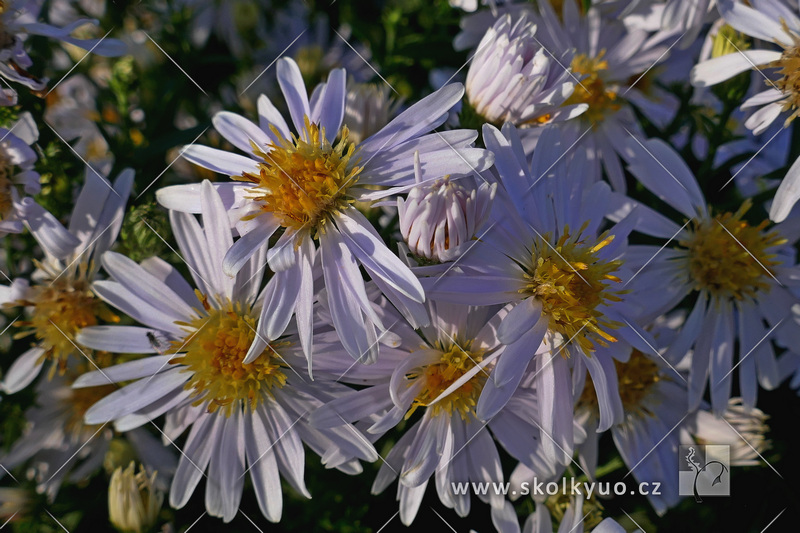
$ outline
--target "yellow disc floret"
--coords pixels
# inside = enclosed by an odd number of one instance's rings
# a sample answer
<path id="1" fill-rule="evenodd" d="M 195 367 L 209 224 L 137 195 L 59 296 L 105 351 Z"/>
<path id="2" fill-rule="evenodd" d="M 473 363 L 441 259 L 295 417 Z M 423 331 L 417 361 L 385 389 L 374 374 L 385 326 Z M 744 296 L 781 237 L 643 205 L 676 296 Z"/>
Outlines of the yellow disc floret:
<path id="1" fill-rule="evenodd" d="M 428 406 L 449 387 L 470 370 L 482 361 L 484 355 L 479 351 L 469 351 L 470 342 L 459 345 L 455 344 L 442 348 L 442 354 L 439 362 L 425 366 L 421 372 L 409 376 L 410 379 L 420 379 L 424 380 L 423 388 L 414 400 L 411 407 L 407 413 L 406 418 L 410 417 L 419 406 Z M 470 420 L 486 380 L 486 374 L 479 371 L 476 375 L 446 396 L 431 406 L 433 416 L 437 416 L 442 413 L 452 416 L 455 412 L 459 414 L 463 420 Z"/>
<path id="2" fill-rule="evenodd" d="M 357 146 L 348 140 L 348 130 L 344 126 L 339 133 L 339 140 L 334 146 L 327 140 L 325 131 L 306 117 L 304 130 L 299 137 L 293 135 L 291 140 L 283 138 L 276 128 L 272 128 L 273 133 L 280 138 L 279 142 L 270 144 L 265 151 L 253 144 L 254 154 L 265 161 L 259 164 L 259 174 L 246 173 L 237 179 L 254 183 L 252 199 L 260 203 L 262 210 L 273 214 L 284 227 L 298 229 L 304 228 L 318 229 L 329 215 L 351 203 L 346 197 L 347 189 L 356 183 L 361 168 L 350 163 Z"/>
<path id="3" fill-rule="evenodd" d="M 577 343 L 587 354 L 594 350 L 596 343 L 602 346 L 618 340 L 607 331 L 617 328 L 619 324 L 604 317 L 602 306 L 621 300 L 619 296 L 623 291 L 612 291 L 607 282 L 621 282 L 614 274 L 622 264 L 619 260 L 604 261 L 598 258 L 598 252 L 614 240 L 606 233 L 600 235 L 595 243 L 586 242 L 581 236 L 585 226 L 577 234 L 571 235 L 568 226 L 555 244 L 551 244 L 549 234 L 535 241 L 532 250 L 532 264 L 525 266 L 527 285 L 522 292 L 536 298 L 542 305 L 542 313 L 549 321 L 549 329 L 562 335 L 566 340 Z"/>
<path id="4" fill-rule="evenodd" d="M 600 123 L 605 117 L 618 111 L 621 107 L 616 90 L 608 88 L 603 76 L 608 67 L 608 62 L 603 58 L 606 50 L 602 50 L 596 57 L 590 57 L 584 54 L 575 55 L 571 64 L 572 71 L 581 81 L 575 85 L 573 93 L 564 105 L 588 104 L 588 108 L 582 116 L 594 124 Z"/>
<path id="5" fill-rule="evenodd" d="M 273 387 L 282 387 L 287 379 L 282 370 L 282 360 L 274 350 L 275 345 L 267 346 L 261 355 L 252 363 L 242 364 L 256 334 L 256 318 L 241 305 L 228 302 L 223 309 L 207 308 L 207 314 L 188 323 L 179 324 L 190 332 L 186 338 L 173 342 L 173 353 L 181 352 L 184 356 L 173 359 L 172 363 L 184 365 L 183 371 L 192 374 L 185 388 L 192 391 L 195 398 L 194 406 L 207 403 L 209 412 L 214 412 L 220 408 L 224 408 L 226 416 L 230 416 L 235 408 L 242 406 L 255 409 Z"/>
<path id="6" fill-rule="evenodd" d="M 778 74 L 782 77 L 774 82 L 768 79 L 767 84 L 771 87 L 775 87 L 782 92 L 785 97 L 781 102 L 783 106 L 782 112 L 792 112 L 785 120 L 785 128 L 800 114 L 800 36 L 789 30 L 787 24 L 782 20 L 783 31 L 792 37 L 792 44 L 779 43 L 784 49 L 780 58 L 766 65 L 767 68 L 778 69 Z"/>
<path id="7" fill-rule="evenodd" d="M 96 325 L 102 320 L 109 322 L 118 322 L 119 318 L 99 299 L 92 292 L 86 274 L 89 266 L 83 263 L 76 274 L 63 275 L 50 282 L 44 281 L 39 285 L 32 286 L 24 300 L 13 302 L 14 306 L 24 306 L 30 308 L 30 314 L 28 320 L 18 321 L 16 325 L 27 330 L 16 334 L 14 338 L 23 338 L 33 334 L 40 347 L 45 350 L 43 358 L 55 362 L 49 373 L 51 378 L 57 368 L 62 375 L 70 356 L 82 357 L 81 352 L 76 346 L 74 339 L 77 332 L 83 328 Z"/>
<path id="8" fill-rule="evenodd" d="M 645 400 L 652 392 L 654 386 L 659 382 L 670 378 L 662 374 L 660 367 L 650 358 L 634 348 L 627 363 L 614 360 L 618 383 L 618 388 L 624 411 L 627 414 L 655 416 Z M 598 410 L 598 401 L 593 383 L 587 373 L 587 380 L 578 403 L 583 406 Z"/>
<path id="9" fill-rule="evenodd" d="M 759 291 L 769 291 L 772 273 L 770 269 L 779 264 L 769 249 L 785 242 L 776 231 L 768 232 L 763 231 L 768 224 L 766 220 L 756 226 L 752 226 L 742 218 L 752 204 L 748 199 L 736 213 L 726 213 L 694 222 L 688 238 L 678 243 L 687 249 L 685 261 L 696 290 L 706 290 L 714 297 L 738 299 L 755 298 Z"/>

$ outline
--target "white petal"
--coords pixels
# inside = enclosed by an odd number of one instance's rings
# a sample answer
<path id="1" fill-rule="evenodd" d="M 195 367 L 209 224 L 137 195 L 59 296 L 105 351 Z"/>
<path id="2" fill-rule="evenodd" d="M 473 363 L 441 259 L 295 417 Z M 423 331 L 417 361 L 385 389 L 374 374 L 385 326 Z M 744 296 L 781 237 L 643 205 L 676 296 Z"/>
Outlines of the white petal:
<path id="1" fill-rule="evenodd" d="M 214 126 L 219 133 L 232 144 L 247 154 L 253 154 L 253 143 L 260 150 L 265 151 L 271 142 L 271 140 L 264 132 L 264 131 L 250 121 L 242 116 L 231 112 L 222 111 L 215 114 L 212 120 Z"/>
<path id="2" fill-rule="evenodd" d="M 6 373 L 0 387 L 7 394 L 12 394 L 21 390 L 30 384 L 39 374 L 45 359 L 39 360 L 44 353 L 44 350 L 38 347 L 32 347 L 17 358 Z"/>
<path id="3" fill-rule="evenodd" d="M 278 60 L 277 67 L 277 76 L 280 87 L 289 108 L 290 113 L 295 129 L 298 133 L 304 131 L 305 127 L 305 117 L 310 117 L 310 112 L 308 98 L 306 90 L 299 67 L 291 58 L 284 57 Z"/>
<path id="4" fill-rule="evenodd" d="M 168 363 L 175 355 L 163 355 L 143 358 L 123 363 L 110 367 L 82 374 L 73 383 L 72 388 L 81 388 L 105 385 L 144 378 L 150 378 L 161 372 L 173 367 Z M 113 329 L 119 330 L 128 329 L 143 329 L 121 326 Z M 85 328 L 84 331 L 95 328 Z"/>
<path id="5" fill-rule="evenodd" d="M 132 413 L 146 406 L 179 387 L 183 385 L 191 376 L 180 368 L 173 368 L 150 378 L 142 379 L 124 387 L 110 394 L 90 407 L 87 411 L 84 418 L 86 424 L 98 424 L 111 421 L 122 416 Z"/>
<path id="6" fill-rule="evenodd" d="M 184 147 L 182 153 L 183 157 L 192 163 L 227 176 L 240 176 L 245 173 L 249 173 L 259 175 L 259 170 L 258 163 L 253 159 L 229 152 L 200 145 L 191 145 Z"/>
<path id="7" fill-rule="evenodd" d="M 738 74 L 751 69 L 755 66 L 762 66 L 780 58 L 780 52 L 764 50 L 749 50 L 740 52 L 736 52 L 707 60 L 695 66 L 691 72 L 691 84 L 700 87 L 711 86 L 731 78 Z"/>

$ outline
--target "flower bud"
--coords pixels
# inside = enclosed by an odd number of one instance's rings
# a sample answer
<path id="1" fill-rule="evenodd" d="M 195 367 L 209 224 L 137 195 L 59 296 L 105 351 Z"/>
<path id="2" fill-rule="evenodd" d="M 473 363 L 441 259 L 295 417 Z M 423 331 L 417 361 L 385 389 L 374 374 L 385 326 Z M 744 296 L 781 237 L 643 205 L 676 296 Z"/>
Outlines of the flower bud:
<path id="1" fill-rule="evenodd" d="M 135 474 L 135 463 L 132 461 L 127 468 L 118 467 L 114 472 L 111 478 L 108 496 L 110 522 L 119 530 L 126 533 L 141 533 L 152 528 L 155 524 L 162 505 L 164 496 L 162 492 L 155 488 L 156 472 L 148 476 L 143 467 L 140 464 L 139 472 Z"/>
<path id="2" fill-rule="evenodd" d="M 496 184 L 483 183 L 476 187 L 472 177 L 453 178 L 446 176 L 439 179 L 420 183 L 409 192 L 406 200 L 398 199 L 398 206 L 400 229 L 404 239 L 413 253 L 419 257 L 440 262 L 453 260 L 460 251 L 460 247 L 474 238 L 488 216 L 496 191 Z M 417 181 L 421 182 L 417 158 Z"/>

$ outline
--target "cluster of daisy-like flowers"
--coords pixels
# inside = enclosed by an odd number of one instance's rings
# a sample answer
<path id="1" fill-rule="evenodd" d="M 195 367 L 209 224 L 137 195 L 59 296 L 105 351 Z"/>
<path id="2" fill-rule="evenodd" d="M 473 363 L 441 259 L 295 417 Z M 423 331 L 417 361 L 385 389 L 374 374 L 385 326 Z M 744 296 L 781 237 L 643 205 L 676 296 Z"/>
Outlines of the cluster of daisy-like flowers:
<path id="1" fill-rule="evenodd" d="M 536 497 L 535 511 L 520 526 L 516 501 L 523 492 L 474 491 L 475 484 L 556 481 L 569 474 L 598 477 L 599 439 L 608 431 L 627 471 L 639 482 L 659 482 L 661 489 L 646 496 L 659 516 L 679 502 L 680 445 L 729 444 L 733 465 L 753 464 L 769 444 L 757 392 L 800 380 L 800 271 L 796 264 L 800 163 L 765 148 L 752 136 L 767 132 L 772 143 L 800 112 L 800 11 L 789 0 L 451 2 L 465 12 L 454 47 L 469 53 L 466 65 L 416 101 L 400 99 L 372 67 L 367 50 L 349 45 L 346 28 L 288 44 L 259 78 L 257 100 L 236 99 L 252 118 L 223 109 L 213 114 L 210 147 L 198 140 L 179 149 L 185 173 L 198 179 L 166 186 L 118 168 L 93 120 L 91 84 L 77 75 L 64 81 L 44 116 L 77 145 L 86 175 L 66 225 L 38 202 L 37 121 L 26 111 L 0 132 L 0 235 L 29 233 L 38 244 L 27 273 L 0 286 L 0 301 L 12 319 L 4 332 L 26 348 L 7 365 L 0 386 L 8 396 L 31 388 L 37 395 L 22 436 L 0 456 L 1 476 L 23 470 L 52 502 L 64 483 L 80 483 L 110 461 L 109 517 L 121 531 L 143 531 L 157 523 L 163 501 L 182 509 L 203 486 L 206 512 L 229 523 L 239 513 L 244 491 L 252 491 L 266 520 L 281 521 L 285 487 L 311 498 L 304 474 L 308 457 L 350 475 L 361 474 L 365 463 L 380 462 L 372 493 L 396 486 L 399 520 L 412 524 L 428 491 L 461 517 L 487 510 L 497 531 L 623 531 L 588 494 L 565 503 Z M 3 92 L 6 105 L 16 104 L 18 86 L 49 95 L 48 82 L 29 73 L 26 36 L 43 34 L 109 57 L 126 53 L 122 41 L 71 37 L 84 18 L 60 28 L 38 22 L 36 10 L 0 1 L 0 74 L 14 84 Z M 194 13 L 189 41 L 202 47 L 214 33 L 237 56 L 276 55 L 252 46 L 272 31 L 288 31 L 296 7 L 266 18 L 263 6 L 186 0 L 176 7 Z M 157 203 L 168 219 L 167 255 L 133 257 L 116 244 L 133 190 L 142 195 L 155 183 Z M 692 105 L 716 112 L 723 106 L 730 121 L 715 132 L 670 128 L 687 109 L 669 88 L 692 78 Z M 726 128 L 738 135 L 719 145 Z"/>

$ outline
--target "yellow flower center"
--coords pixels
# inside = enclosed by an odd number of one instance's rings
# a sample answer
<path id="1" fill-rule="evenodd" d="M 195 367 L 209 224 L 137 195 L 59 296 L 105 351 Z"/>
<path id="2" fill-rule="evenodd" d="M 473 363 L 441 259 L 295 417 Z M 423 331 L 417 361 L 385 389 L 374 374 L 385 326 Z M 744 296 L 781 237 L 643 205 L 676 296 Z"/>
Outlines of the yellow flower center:
<path id="1" fill-rule="evenodd" d="M 594 350 L 596 343 L 602 346 L 618 340 L 607 331 L 621 325 L 604 317 L 601 306 L 620 300 L 619 295 L 625 291 L 612 291 L 607 282 L 621 282 L 613 273 L 623 264 L 620 260 L 605 261 L 598 258 L 598 252 L 613 241 L 613 236 L 603 233 L 595 243 L 587 243 L 581 236 L 585 226 L 576 234 L 571 236 L 568 226 L 554 245 L 550 243 L 550 236 L 546 235 L 534 243 L 532 251 L 532 264 L 525 267 L 528 284 L 522 292 L 535 297 L 542 305 L 542 313 L 549 319 L 549 329 L 560 334 L 568 341 L 577 343 L 587 354 Z"/>
<path id="2" fill-rule="evenodd" d="M 339 135 L 340 140 L 333 146 L 327 139 L 325 132 L 316 124 L 311 124 L 306 116 L 305 127 L 299 138 L 293 135 L 291 140 L 281 138 L 279 143 L 271 143 L 265 152 L 253 144 L 254 153 L 265 161 L 259 164 L 259 175 L 247 173 L 237 179 L 254 183 L 252 199 L 260 203 L 263 211 L 274 214 L 284 227 L 298 229 L 307 227 L 317 230 L 329 215 L 351 203 L 346 197 L 347 189 L 356 183 L 361 167 L 349 164 L 357 145 L 348 141 L 348 129 L 343 127 Z M 280 137 L 279 132 L 273 126 L 272 131 Z"/>
<path id="3" fill-rule="evenodd" d="M 614 360 L 618 381 L 618 388 L 623 407 L 626 414 L 634 414 L 654 416 L 653 412 L 646 406 L 644 400 L 651 392 L 654 385 L 663 380 L 670 380 L 668 376 L 663 375 L 658 365 L 651 359 L 634 348 L 627 363 Z M 598 401 L 593 383 L 587 373 L 587 379 L 578 404 L 598 411 Z"/>
<path id="4" fill-rule="evenodd" d="M 407 376 L 412 380 L 419 379 L 424 380 L 424 385 L 421 391 L 414 400 L 404 418 L 408 419 L 418 407 L 430 405 L 437 397 L 466 373 L 480 363 L 483 357 L 482 351 L 469 351 L 470 342 L 461 345 L 454 345 L 446 349 L 442 347 L 442 353 L 440 361 L 426 366 L 421 372 Z M 437 416 L 443 412 L 452 415 L 457 412 L 463 420 L 469 420 L 474 411 L 477 402 L 486 380 L 486 374 L 479 371 L 476 375 L 447 396 L 431 406 L 433 416 Z"/>
<path id="5" fill-rule="evenodd" d="M 686 259 L 688 268 L 696 290 L 705 290 L 715 297 L 736 299 L 755 298 L 759 291 L 768 291 L 770 287 L 771 268 L 780 263 L 768 249 L 786 242 L 776 231 L 767 232 L 763 231 L 768 224 L 766 220 L 756 226 L 752 226 L 741 218 L 752 205 L 748 199 L 736 213 L 726 213 L 700 221 L 694 221 L 689 238 L 678 243 L 687 249 Z"/>
<path id="6" fill-rule="evenodd" d="M 75 335 L 80 329 L 96 325 L 102 320 L 115 323 L 121 320 L 102 301 L 94 296 L 90 289 L 90 283 L 86 277 L 87 264 L 83 263 L 76 276 L 65 275 L 48 284 L 44 282 L 31 288 L 27 298 L 13 303 L 14 306 L 32 307 L 32 313 L 28 319 L 16 323 L 19 327 L 27 329 L 16 334 L 14 338 L 23 338 L 33 334 L 39 346 L 44 349 L 43 359 L 55 362 L 49 373 L 52 378 L 57 368 L 62 375 L 69 357 L 73 355 L 83 357 L 74 342 Z M 88 353 L 92 351 L 82 349 Z"/>
<path id="7" fill-rule="evenodd" d="M 230 416 L 235 408 L 246 405 L 253 411 L 273 387 L 283 387 L 287 379 L 282 370 L 282 360 L 274 348 L 281 343 L 268 346 L 256 360 L 248 364 L 242 363 L 255 337 L 256 318 L 241 305 L 228 302 L 224 309 L 212 309 L 205 303 L 207 315 L 181 325 L 191 333 L 185 338 L 172 343 L 173 353 L 182 353 L 183 357 L 176 357 L 171 363 L 184 365 L 183 372 L 191 373 L 191 378 L 184 388 L 193 391 L 196 406 L 207 402 L 209 413 L 224 408 L 226 416 Z"/>
<path id="8" fill-rule="evenodd" d="M 793 42 L 789 45 L 778 42 L 784 49 L 781 58 L 767 64 L 767 68 L 779 69 L 777 73 L 782 77 L 774 82 L 764 80 L 771 87 L 776 86 L 784 96 L 782 112 L 792 111 L 791 115 L 785 121 L 785 127 L 800 114 L 800 37 L 789 30 L 786 23 L 782 21 L 784 32 L 792 36 Z"/>
<path id="9" fill-rule="evenodd" d="M 571 67 L 574 74 L 579 77 L 583 76 L 575 86 L 573 93 L 564 105 L 571 105 L 584 103 L 590 106 L 582 116 L 594 124 L 601 122 L 607 116 L 619 110 L 621 106 L 616 90 L 607 88 L 604 78 L 602 73 L 608 69 L 608 62 L 604 60 L 605 50 L 603 50 L 595 57 L 590 57 L 584 54 L 578 54 L 572 59 Z"/>

